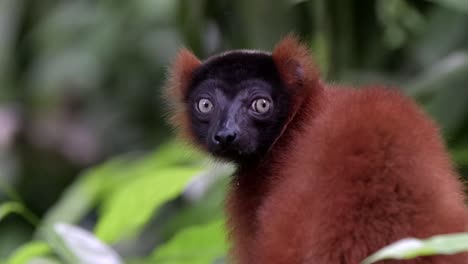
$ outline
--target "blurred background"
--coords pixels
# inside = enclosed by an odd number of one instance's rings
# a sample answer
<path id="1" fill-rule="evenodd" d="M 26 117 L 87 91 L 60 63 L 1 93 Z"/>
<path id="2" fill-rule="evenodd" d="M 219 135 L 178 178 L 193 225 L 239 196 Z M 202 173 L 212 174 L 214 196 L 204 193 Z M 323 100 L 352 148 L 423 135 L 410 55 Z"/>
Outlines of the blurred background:
<path id="1" fill-rule="evenodd" d="M 168 65 L 180 47 L 188 47 L 201 58 L 229 49 L 243 48 L 271 50 L 276 42 L 289 32 L 295 32 L 310 46 L 324 79 L 353 86 L 380 83 L 400 88 L 416 100 L 440 125 L 454 160 L 462 175 L 468 176 L 468 0 L 237 0 L 135 0 L 131 1 L 87 0 L 0 0 L 0 263 L 223 263 L 226 247 L 224 237 L 222 203 L 230 166 L 215 165 L 173 140 L 174 135 L 165 122 L 165 104 L 160 97 Z"/>

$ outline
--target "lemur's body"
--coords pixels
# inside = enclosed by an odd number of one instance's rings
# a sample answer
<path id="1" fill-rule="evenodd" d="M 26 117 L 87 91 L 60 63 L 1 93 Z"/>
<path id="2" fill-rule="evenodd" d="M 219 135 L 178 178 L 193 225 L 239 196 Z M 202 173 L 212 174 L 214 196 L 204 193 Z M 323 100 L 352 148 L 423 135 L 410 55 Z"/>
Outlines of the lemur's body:
<path id="1" fill-rule="evenodd" d="M 436 127 L 410 100 L 393 91 L 376 87 L 358 90 L 338 89 L 321 83 L 305 48 L 292 38 L 286 38 L 275 49 L 272 54 L 237 51 L 214 57 L 202 63 L 187 51 L 182 51 L 175 62 L 169 87 L 173 97 L 178 100 L 178 112 L 175 116 L 175 122 L 192 141 L 218 158 L 234 161 L 239 168 L 233 178 L 227 203 L 228 221 L 233 244 L 231 255 L 237 263 L 261 263 L 292 264 L 297 263 L 356 264 L 378 249 L 395 241 L 409 236 L 422 238 L 438 234 L 465 231 L 466 214 L 461 185 L 458 181 Z M 468 263 L 465 255 L 418 258 L 404 263 Z"/>

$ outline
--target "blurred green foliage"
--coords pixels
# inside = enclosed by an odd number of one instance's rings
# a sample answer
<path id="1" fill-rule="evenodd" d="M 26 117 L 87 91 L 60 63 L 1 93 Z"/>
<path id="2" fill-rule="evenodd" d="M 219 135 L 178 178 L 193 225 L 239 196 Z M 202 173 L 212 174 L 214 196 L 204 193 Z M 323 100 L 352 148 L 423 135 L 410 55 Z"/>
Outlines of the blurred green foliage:
<path id="1" fill-rule="evenodd" d="M 100 256 L 112 263 L 121 263 L 120 255 L 127 263 L 222 263 L 225 250 L 222 203 L 231 167 L 210 167 L 204 158 L 171 141 L 171 133 L 165 122 L 165 105 L 160 96 L 168 65 L 180 46 L 187 46 L 201 58 L 230 48 L 269 49 L 287 32 L 295 32 L 308 42 L 324 79 L 354 86 L 379 83 L 392 87 L 398 87 L 417 100 L 438 123 L 462 175 L 468 176 L 468 17 L 467 0 L 238 0 L 136 0 L 132 1 L 0 0 L 0 259 L 7 263 L 70 263 L 93 257 L 92 252 L 76 243 L 81 238 L 94 245 Z M 65 236 L 56 223 L 69 223 Z"/>

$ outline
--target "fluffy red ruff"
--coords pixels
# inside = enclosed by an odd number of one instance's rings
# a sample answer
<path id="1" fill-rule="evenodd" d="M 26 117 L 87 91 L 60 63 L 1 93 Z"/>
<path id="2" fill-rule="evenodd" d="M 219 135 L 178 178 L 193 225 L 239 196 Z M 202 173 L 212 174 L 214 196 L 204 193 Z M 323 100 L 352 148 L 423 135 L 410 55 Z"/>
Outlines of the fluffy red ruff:
<path id="1" fill-rule="evenodd" d="M 258 228 L 248 261 L 243 263 L 292 263 L 357 264 L 377 250 L 397 240 L 407 237 L 424 238 L 438 234 L 466 231 L 466 211 L 461 184 L 457 178 L 436 127 L 418 108 L 413 102 L 396 92 L 381 88 L 371 88 L 359 90 L 341 90 L 326 87 L 323 98 L 327 102 L 313 121 L 307 121 L 303 130 L 292 140 L 287 148 L 277 151 L 287 153 L 272 160 L 273 172 L 260 177 L 274 180 L 255 214 Z M 381 263 L 468 263 L 466 255 L 427 257 L 409 261 L 389 261 Z"/>

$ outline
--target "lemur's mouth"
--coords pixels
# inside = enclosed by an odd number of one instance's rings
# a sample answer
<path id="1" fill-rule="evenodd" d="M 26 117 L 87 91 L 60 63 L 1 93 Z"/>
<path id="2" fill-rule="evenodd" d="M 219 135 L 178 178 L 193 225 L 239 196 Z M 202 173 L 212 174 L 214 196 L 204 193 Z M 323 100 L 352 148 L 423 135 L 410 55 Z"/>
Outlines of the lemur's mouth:
<path id="1" fill-rule="evenodd" d="M 230 157 L 239 156 L 243 154 L 244 152 L 237 147 L 233 146 L 219 146 L 212 152 L 216 155 L 223 157 Z"/>
<path id="2" fill-rule="evenodd" d="M 228 147 L 219 148 L 217 149 L 212 151 L 212 153 L 215 157 L 228 161 L 244 163 L 249 162 L 253 162 L 261 158 L 257 155 L 254 154 L 257 153 L 253 151 L 249 151 L 238 147 L 230 146 Z"/>

